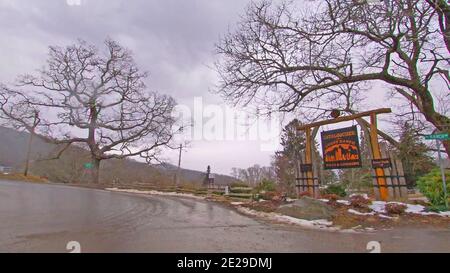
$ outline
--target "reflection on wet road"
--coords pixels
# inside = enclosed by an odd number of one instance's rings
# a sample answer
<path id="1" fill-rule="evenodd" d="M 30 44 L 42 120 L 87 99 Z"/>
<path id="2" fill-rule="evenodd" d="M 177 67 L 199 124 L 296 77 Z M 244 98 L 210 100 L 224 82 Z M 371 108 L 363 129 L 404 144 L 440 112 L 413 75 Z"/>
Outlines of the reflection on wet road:
<path id="1" fill-rule="evenodd" d="M 66 245 L 68 241 L 79 241 L 83 252 L 337 252 L 366 252 L 366 242 L 374 240 L 381 241 L 383 251 L 391 252 L 450 251 L 450 230 L 422 230 L 414 229 L 377 232 L 373 234 L 353 234 L 306 230 L 296 227 L 271 224 L 247 217 L 216 203 L 172 197 L 136 195 L 56 185 L 36 184 L 17 182 L 0 181 L 0 252 L 67 252 Z"/>

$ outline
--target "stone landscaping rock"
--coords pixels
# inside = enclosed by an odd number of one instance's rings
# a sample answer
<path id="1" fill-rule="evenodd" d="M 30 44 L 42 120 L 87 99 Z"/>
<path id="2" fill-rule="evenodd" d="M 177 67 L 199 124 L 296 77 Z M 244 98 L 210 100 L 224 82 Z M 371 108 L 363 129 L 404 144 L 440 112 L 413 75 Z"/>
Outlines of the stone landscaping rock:
<path id="1" fill-rule="evenodd" d="M 290 204 L 280 206 L 276 211 L 276 212 L 293 217 L 301 219 L 310 220 L 326 219 L 329 220 L 335 215 L 336 211 L 334 208 L 319 200 L 307 197 L 303 197 Z"/>

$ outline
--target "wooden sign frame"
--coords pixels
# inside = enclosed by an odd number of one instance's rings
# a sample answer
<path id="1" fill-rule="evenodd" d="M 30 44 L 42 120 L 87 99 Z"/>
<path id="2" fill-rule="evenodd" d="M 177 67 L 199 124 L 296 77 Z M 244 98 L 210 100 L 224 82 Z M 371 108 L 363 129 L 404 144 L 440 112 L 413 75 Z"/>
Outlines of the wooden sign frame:
<path id="1" fill-rule="evenodd" d="M 351 115 L 334 118 L 335 119 L 324 120 L 308 124 L 297 127 L 297 129 L 305 132 L 306 145 L 305 152 L 305 159 L 304 164 L 312 164 L 312 140 L 311 129 L 314 129 L 314 136 L 315 136 L 319 127 L 323 125 L 339 123 L 339 122 L 356 120 L 366 116 L 370 117 L 370 124 L 369 131 L 372 156 L 372 160 L 379 160 L 383 158 L 381 152 L 378 140 L 377 119 L 377 114 L 390 113 L 393 111 L 389 108 L 380 108 Z M 374 169 L 374 184 L 377 186 L 380 200 L 387 201 L 390 196 L 386 182 L 386 177 L 384 169 L 378 167 Z M 309 193 L 313 196 L 319 196 L 318 187 L 315 187 L 315 180 L 313 176 L 313 171 L 309 171 L 305 173 L 305 178 L 307 182 Z"/>

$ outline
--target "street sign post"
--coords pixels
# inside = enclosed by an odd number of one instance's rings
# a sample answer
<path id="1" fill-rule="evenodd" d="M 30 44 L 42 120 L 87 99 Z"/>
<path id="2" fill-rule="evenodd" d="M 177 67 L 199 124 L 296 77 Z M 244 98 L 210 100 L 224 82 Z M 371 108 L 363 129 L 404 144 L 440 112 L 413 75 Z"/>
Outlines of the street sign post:
<path id="1" fill-rule="evenodd" d="M 450 137 L 448 133 L 435 133 L 437 134 L 425 135 L 425 139 L 428 140 L 450 140 Z"/>
<path id="2" fill-rule="evenodd" d="M 446 209 L 448 209 L 448 199 L 447 192 L 446 181 L 444 165 L 441 154 L 440 147 L 440 141 L 438 140 L 436 140 L 438 153 L 438 158 L 440 163 L 440 167 L 442 179 L 444 195 L 444 200 Z"/>
<path id="3" fill-rule="evenodd" d="M 85 169 L 92 169 L 93 168 L 93 164 L 91 163 L 84 163 L 83 165 Z"/>
<path id="4" fill-rule="evenodd" d="M 444 196 L 444 200 L 446 209 L 448 209 L 448 202 L 447 189 L 445 173 L 444 165 L 441 154 L 440 145 L 440 141 L 446 140 L 450 140 L 449 134 L 447 133 L 437 133 L 433 134 L 424 136 L 426 140 L 436 140 L 436 146 L 438 154 L 438 157 L 440 168 L 442 179 Z"/>

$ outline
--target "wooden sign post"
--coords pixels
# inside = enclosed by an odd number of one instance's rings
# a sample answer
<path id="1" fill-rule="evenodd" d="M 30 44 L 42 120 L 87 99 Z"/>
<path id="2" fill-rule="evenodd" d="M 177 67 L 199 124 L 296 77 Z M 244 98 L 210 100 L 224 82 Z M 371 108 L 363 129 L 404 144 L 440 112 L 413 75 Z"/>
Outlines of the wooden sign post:
<path id="1" fill-rule="evenodd" d="M 306 137 L 305 160 L 305 164 L 311 164 L 312 166 L 312 149 L 311 144 L 312 146 L 311 133 L 311 128 L 307 128 L 305 131 Z M 313 176 L 312 167 L 311 169 L 306 171 L 306 175 L 308 188 L 308 192 L 309 192 L 311 196 L 316 196 L 315 192 Z"/>
<path id="2" fill-rule="evenodd" d="M 305 131 L 306 137 L 305 160 L 305 164 L 313 164 L 312 155 L 312 145 L 311 128 L 315 128 L 315 132 L 322 125 L 332 124 L 341 122 L 354 120 L 369 116 L 370 118 L 370 141 L 373 158 L 373 160 L 378 160 L 382 159 L 380 147 L 378 142 L 377 119 L 377 114 L 387 113 L 391 113 L 391 108 L 383 108 L 359 113 L 347 116 L 339 117 L 332 119 L 320 121 L 304 125 L 298 127 L 297 130 Z M 389 199 L 389 194 L 388 187 L 386 184 L 386 176 L 383 168 L 377 167 L 375 169 L 375 176 L 374 178 L 379 191 L 379 198 L 385 201 Z M 306 177 L 308 188 L 308 192 L 313 196 L 318 196 L 318 188 L 315 187 L 315 179 L 313 176 L 313 172 L 308 170 L 306 173 Z"/>
<path id="3" fill-rule="evenodd" d="M 370 116 L 370 139 L 373 158 L 373 159 L 377 160 L 382 158 L 380 149 L 378 141 L 377 126 L 377 122 L 376 113 L 371 113 Z M 388 195 L 388 190 L 386 185 L 385 174 L 383 168 L 375 168 L 375 172 L 377 181 L 378 188 L 379 186 L 380 199 L 384 201 L 387 201 L 389 194 Z"/>

